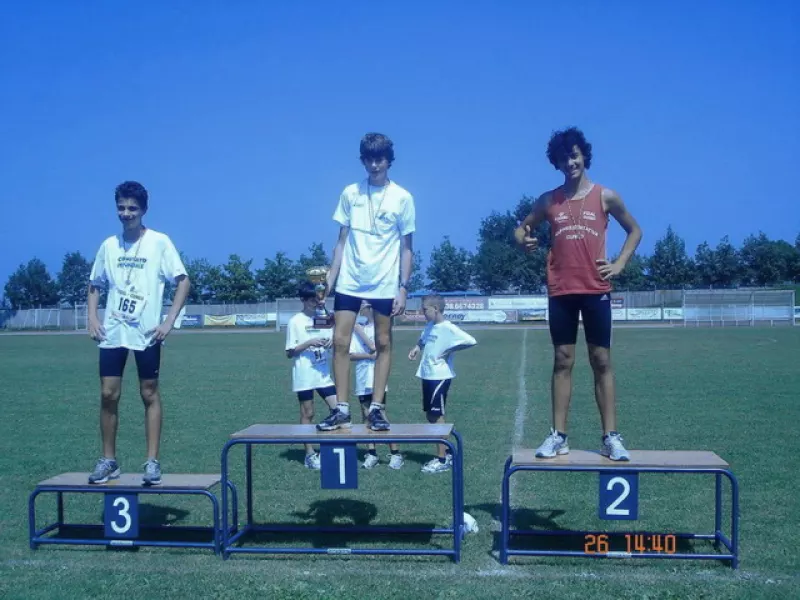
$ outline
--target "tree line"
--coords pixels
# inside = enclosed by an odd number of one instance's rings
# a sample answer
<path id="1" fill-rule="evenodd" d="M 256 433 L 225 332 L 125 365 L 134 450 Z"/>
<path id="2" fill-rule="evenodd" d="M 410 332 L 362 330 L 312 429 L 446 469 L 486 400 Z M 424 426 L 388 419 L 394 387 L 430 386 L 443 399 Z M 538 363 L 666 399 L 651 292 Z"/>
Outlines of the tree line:
<path id="1" fill-rule="evenodd" d="M 766 287 L 800 282 L 800 232 L 792 244 L 785 240 L 772 240 L 762 232 L 748 236 L 737 249 L 725 235 L 713 246 L 703 241 L 691 256 L 680 236 L 672 226 L 657 240 L 651 255 L 636 254 L 613 284 L 616 290 L 633 290 L 704 288 Z M 410 291 L 429 289 L 443 292 L 477 290 L 487 295 L 507 293 L 536 294 L 544 292 L 546 282 L 546 254 L 551 242 L 548 223 L 541 224 L 533 234 L 540 240 L 540 249 L 530 254 L 521 253 L 513 244 L 513 230 L 530 210 L 532 198 L 523 197 L 513 211 L 494 212 L 482 220 L 478 232 L 478 245 L 474 252 L 456 246 L 446 237 L 431 252 L 427 266 L 423 271 L 420 251 L 415 251 L 415 271 L 409 283 Z M 310 267 L 330 264 L 330 257 L 322 243 L 314 243 L 295 260 L 280 250 L 259 268 L 252 261 L 233 253 L 224 264 L 214 265 L 204 258 L 193 258 L 182 254 L 192 286 L 188 302 L 192 304 L 213 303 L 251 303 L 295 296 L 298 283 L 306 278 L 305 271 Z M 3 306 L 13 309 L 83 304 L 92 263 L 79 252 L 70 252 L 64 256 L 61 268 L 54 279 L 40 259 L 34 258 L 18 267 L 5 284 Z"/>

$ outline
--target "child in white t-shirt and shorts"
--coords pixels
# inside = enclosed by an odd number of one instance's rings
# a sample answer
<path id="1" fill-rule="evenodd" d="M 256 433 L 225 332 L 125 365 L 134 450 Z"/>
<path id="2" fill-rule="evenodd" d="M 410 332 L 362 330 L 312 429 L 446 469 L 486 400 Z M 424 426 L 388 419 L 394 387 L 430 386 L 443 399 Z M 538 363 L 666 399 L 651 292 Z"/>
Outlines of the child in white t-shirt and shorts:
<path id="1" fill-rule="evenodd" d="M 445 318 L 444 314 L 445 306 L 444 299 L 439 295 L 428 295 L 423 300 L 423 310 L 427 323 L 417 343 L 408 354 L 408 359 L 414 362 L 422 352 L 421 362 L 415 375 L 422 380 L 423 408 L 429 423 L 443 423 L 447 398 L 452 379 L 456 376 L 453 366 L 453 354 L 457 351 L 475 346 L 477 342 L 473 337 Z M 452 468 L 452 455 L 447 451 L 447 447 L 440 444 L 437 448 L 437 458 L 432 459 L 421 468 L 422 472 L 433 473 L 448 471 Z"/>
<path id="2" fill-rule="evenodd" d="M 363 301 L 351 340 L 350 353 L 351 361 L 355 362 L 355 394 L 359 399 L 363 420 L 367 423 L 370 408 L 373 401 L 374 374 L 376 353 L 374 317 L 372 307 L 368 301 Z M 393 469 L 399 469 L 405 464 L 397 444 L 390 443 L 389 467 Z M 369 444 L 368 453 L 362 466 L 366 469 L 371 469 L 379 464 L 375 444 Z M 388 392 L 388 384 L 384 391 Z"/>
<path id="3" fill-rule="evenodd" d="M 331 410 L 336 409 L 337 401 L 335 387 L 331 374 L 332 329 L 318 329 L 314 327 L 313 319 L 318 303 L 314 286 L 310 281 L 300 285 L 298 294 L 303 304 L 303 310 L 291 317 L 287 327 L 285 347 L 287 358 L 294 360 L 292 372 L 292 389 L 297 395 L 300 406 L 300 424 L 312 424 L 314 417 L 314 392 L 318 394 Z M 320 470 L 320 457 L 311 444 L 305 444 L 306 455 L 304 462 L 306 468 Z"/>

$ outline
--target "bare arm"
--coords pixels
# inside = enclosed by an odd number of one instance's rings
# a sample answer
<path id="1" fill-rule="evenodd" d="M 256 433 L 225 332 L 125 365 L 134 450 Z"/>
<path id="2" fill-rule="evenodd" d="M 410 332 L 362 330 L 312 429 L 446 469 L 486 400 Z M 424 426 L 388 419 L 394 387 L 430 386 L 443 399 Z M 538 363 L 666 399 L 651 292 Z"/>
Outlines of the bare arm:
<path id="1" fill-rule="evenodd" d="M 90 337 L 98 341 L 102 340 L 105 336 L 105 332 L 99 318 L 98 312 L 101 289 L 95 286 L 90 283 L 88 289 L 87 303 L 88 323 L 88 328 Z"/>
<path id="2" fill-rule="evenodd" d="M 619 256 L 616 261 L 619 265 L 621 271 L 625 267 L 637 248 L 642 238 L 642 231 L 638 223 L 628 210 L 620 196 L 611 189 L 603 188 L 602 201 L 604 210 L 614 218 L 626 232 L 627 236 Z"/>
<path id="3" fill-rule="evenodd" d="M 374 352 L 369 354 L 365 353 L 351 353 L 350 355 L 351 361 L 368 360 L 374 360 L 378 356 Z"/>
<path id="4" fill-rule="evenodd" d="M 369 350 L 374 353 L 376 351 L 376 347 L 374 343 L 366 333 L 363 327 L 359 324 L 357 322 L 354 326 L 354 331 Z"/>
<path id="5" fill-rule="evenodd" d="M 408 291 L 406 286 L 410 278 L 413 267 L 413 234 L 410 233 L 401 237 L 400 272 L 400 287 L 393 303 L 392 316 L 402 314 L 405 310 Z"/>
<path id="6" fill-rule="evenodd" d="M 338 239 L 333 251 L 332 260 L 327 278 L 327 287 L 326 294 L 330 294 L 334 288 L 340 271 L 342 260 L 344 247 L 350 230 L 349 226 L 341 226 L 340 229 Z"/>
<path id="7" fill-rule="evenodd" d="M 538 245 L 538 239 L 530 237 L 531 232 L 541 223 L 546 219 L 546 211 L 551 198 L 551 192 L 546 192 L 540 196 L 534 201 L 531 211 L 515 230 L 514 235 L 516 243 L 525 250 L 534 250 Z"/>

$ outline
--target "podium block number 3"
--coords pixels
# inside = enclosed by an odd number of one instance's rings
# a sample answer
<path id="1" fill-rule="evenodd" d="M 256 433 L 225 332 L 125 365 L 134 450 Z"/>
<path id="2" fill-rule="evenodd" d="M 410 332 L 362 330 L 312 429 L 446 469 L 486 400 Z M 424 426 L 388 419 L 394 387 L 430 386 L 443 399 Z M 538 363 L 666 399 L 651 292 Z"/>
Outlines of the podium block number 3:
<path id="1" fill-rule="evenodd" d="M 136 494 L 128 495 L 105 493 L 104 512 L 105 537 L 110 538 L 135 538 L 139 536 L 138 502 L 138 498 Z"/>
<path id="2" fill-rule="evenodd" d="M 321 476 L 321 488 L 326 489 L 358 489 L 358 462 L 355 444 L 321 444 L 320 448 Z"/>
<path id="3" fill-rule="evenodd" d="M 638 473 L 630 472 L 611 473 L 600 473 L 599 502 L 599 518 L 606 520 L 638 520 Z"/>

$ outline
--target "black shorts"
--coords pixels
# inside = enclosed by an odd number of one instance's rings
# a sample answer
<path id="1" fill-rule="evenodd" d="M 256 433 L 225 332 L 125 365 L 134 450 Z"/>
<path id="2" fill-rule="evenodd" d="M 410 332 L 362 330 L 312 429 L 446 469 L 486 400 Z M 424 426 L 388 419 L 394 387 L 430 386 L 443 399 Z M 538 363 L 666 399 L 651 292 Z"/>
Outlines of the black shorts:
<path id="1" fill-rule="evenodd" d="M 157 342 L 143 350 L 133 350 L 137 367 L 139 380 L 157 380 L 159 376 L 161 351 L 161 343 Z M 129 353 L 129 348 L 119 347 L 121 348 L 100 348 L 99 357 L 99 371 L 100 377 L 122 377 Z"/>
<path id="2" fill-rule="evenodd" d="M 423 411 L 427 413 L 438 413 L 444 416 L 447 396 L 452 379 L 438 380 L 430 380 L 422 379 L 423 403 Z"/>
<path id="3" fill-rule="evenodd" d="M 388 317 L 391 316 L 394 300 L 393 298 L 387 299 L 368 299 L 344 294 L 336 292 L 334 299 L 334 312 L 339 311 L 348 311 L 357 313 L 361 310 L 362 301 L 366 300 L 372 307 L 375 312 Z"/>
<path id="4" fill-rule="evenodd" d="M 336 394 L 335 386 L 326 386 L 328 387 L 314 389 L 304 390 L 297 392 L 297 397 L 299 402 L 311 401 L 313 398 L 314 390 L 319 394 L 321 398 L 325 399 Z"/>
<path id="5" fill-rule="evenodd" d="M 579 321 L 579 314 L 581 315 L 587 344 L 607 348 L 611 348 L 611 335 L 612 317 L 610 293 L 600 294 L 572 294 L 550 297 L 548 301 L 549 313 L 548 318 L 551 337 L 554 346 L 576 344 Z"/>

